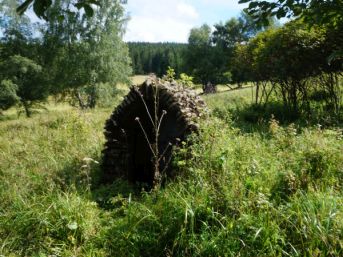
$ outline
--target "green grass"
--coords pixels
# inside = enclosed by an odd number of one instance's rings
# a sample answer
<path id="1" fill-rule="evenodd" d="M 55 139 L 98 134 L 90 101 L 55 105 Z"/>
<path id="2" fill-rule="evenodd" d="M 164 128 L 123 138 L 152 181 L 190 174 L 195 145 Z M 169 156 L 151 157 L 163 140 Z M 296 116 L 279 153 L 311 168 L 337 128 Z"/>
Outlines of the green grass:
<path id="1" fill-rule="evenodd" d="M 104 142 L 103 125 L 113 109 L 99 109 L 83 112 L 64 105 L 49 105 L 48 110 L 35 115 L 30 120 L 21 116 L 18 120 L 12 111 L 5 113 L 9 119 L 0 120 L 0 255 L 9 256 L 343 256 L 343 143 L 342 128 L 336 124 L 322 128 L 318 125 L 305 126 L 301 123 L 281 123 L 267 116 L 259 117 L 249 109 L 252 99 L 251 88 L 204 97 L 212 113 L 207 120 L 202 121 L 200 133 L 192 137 L 175 155 L 173 166 L 178 176 L 169 182 L 158 192 L 146 192 L 123 181 L 117 181 L 110 185 L 99 185 L 101 154 Z"/>
<path id="2" fill-rule="evenodd" d="M 133 85 L 137 85 L 141 84 L 147 79 L 148 75 L 136 75 L 132 77 L 132 83 Z"/>

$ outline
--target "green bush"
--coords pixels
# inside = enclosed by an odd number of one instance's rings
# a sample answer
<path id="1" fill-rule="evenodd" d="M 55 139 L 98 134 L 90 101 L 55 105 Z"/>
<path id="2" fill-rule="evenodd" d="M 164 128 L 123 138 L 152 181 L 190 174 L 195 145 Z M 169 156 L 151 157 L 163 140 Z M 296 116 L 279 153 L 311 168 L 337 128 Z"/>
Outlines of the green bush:
<path id="1" fill-rule="evenodd" d="M 16 92 L 18 89 L 18 87 L 10 80 L 2 80 L 0 84 L 0 113 L 1 115 L 1 111 L 6 110 L 13 106 L 19 101 L 19 97 L 17 96 Z"/>

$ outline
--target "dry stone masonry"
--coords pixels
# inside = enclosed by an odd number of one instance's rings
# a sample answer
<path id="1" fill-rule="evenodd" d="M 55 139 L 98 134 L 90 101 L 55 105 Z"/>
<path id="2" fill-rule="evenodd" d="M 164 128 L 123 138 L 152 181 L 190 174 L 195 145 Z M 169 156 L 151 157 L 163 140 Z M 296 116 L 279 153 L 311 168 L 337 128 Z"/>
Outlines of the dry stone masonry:
<path id="1" fill-rule="evenodd" d="M 165 171 L 167 175 L 169 171 L 168 166 L 172 153 L 173 146 L 184 140 L 191 133 L 198 130 L 198 120 L 205 115 L 206 108 L 204 102 L 194 91 L 187 89 L 175 82 L 169 82 L 150 76 L 141 86 L 132 86 L 128 94 L 123 101 L 114 111 L 105 124 L 105 134 L 106 140 L 105 147 L 103 151 L 103 166 L 105 182 L 112 182 L 115 178 L 120 178 L 128 180 L 133 183 L 138 182 L 145 183 L 152 185 L 154 179 L 153 164 L 153 155 L 150 147 L 155 147 L 155 132 L 154 119 L 159 121 L 163 114 L 163 118 L 159 127 L 158 146 L 159 153 L 163 155 L 159 163 L 160 170 Z M 146 141 L 149 140 L 150 144 Z"/>

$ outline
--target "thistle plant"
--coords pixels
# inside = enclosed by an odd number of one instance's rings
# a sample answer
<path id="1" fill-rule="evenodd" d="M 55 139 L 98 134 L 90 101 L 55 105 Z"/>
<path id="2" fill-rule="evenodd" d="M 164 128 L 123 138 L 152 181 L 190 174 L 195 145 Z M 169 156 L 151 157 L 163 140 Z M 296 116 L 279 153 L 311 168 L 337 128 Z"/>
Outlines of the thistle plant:
<path id="1" fill-rule="evenodd" d="M 168 150 L 172 145 L 170 141 L 161 153 L 159 149 L 160 144 L 159 140 L 160 130 L 163 119 L 167 114 L 167 110 L 162 110 L 162 114 L 159 118 L 158 111 L 158 105 L 159 101 L 158 90 L 158 86 L 156 86 L 154 90 L 154 97 L 153 101 L 154 107 L 153 113 L 152 115 L 143 96 L 137 89 L 137 92 L 141 99 L 144 106 L 149 119 L 152 125 L 153 131 L 153 140 L 149 140 L 148 134 L 146 130 L 143 126 L 141 122 L 139 117 L 136 117 L 135 120 L 139 125 L 143 133 L 150 150 L 152 154 L 153 174 L 153 189 L 159 189 L 162 179 L 162 175 L 167 168 L 170 161 L 170 157 L 162 171 L 160 169 L 160 162 L 165 156 Z"/>

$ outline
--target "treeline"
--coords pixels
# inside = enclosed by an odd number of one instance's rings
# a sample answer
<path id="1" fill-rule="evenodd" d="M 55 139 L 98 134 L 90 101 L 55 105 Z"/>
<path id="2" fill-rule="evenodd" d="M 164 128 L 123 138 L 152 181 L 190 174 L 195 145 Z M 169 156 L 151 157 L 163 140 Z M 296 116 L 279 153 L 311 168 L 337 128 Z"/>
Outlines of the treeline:
<path id="1" fill-rule="evenodd" d="M 156 73 L 159 76 L 166 74 L 168 67 L 172 67 L 178 76 L 185 69 L 184 65 L 184 58 L 185 52 L 187 48 L 187 44 L 177 43 L 156 43 L 134 42 L 129 42 L 128 44 L 132 65 L 133 73 L 137 75 L 142 74 Z"/>

